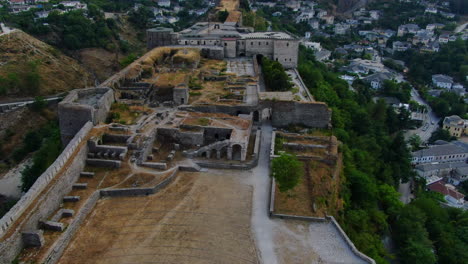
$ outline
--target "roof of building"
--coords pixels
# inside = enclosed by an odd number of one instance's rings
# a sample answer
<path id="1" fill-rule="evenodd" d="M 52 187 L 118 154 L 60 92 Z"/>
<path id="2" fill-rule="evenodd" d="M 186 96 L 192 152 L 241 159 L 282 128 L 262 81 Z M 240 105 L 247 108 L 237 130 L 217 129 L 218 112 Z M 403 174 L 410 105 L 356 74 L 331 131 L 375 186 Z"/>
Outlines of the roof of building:
<path id="1" fill-rule="evenodd" d="M 465 123 L 465 120 L 456 115 L 451 115 L 453 116 L 448 116 L 444 118 L 443 122 L 445 125 L 461 127 L 464 127 Z"/>
<path id="2" fill-rule="evenodd" d="M 287 40 L 288 39 L 294 39 L 294 37 L 284 32 L 256 32 L 252 33 L 242 34 L 241 37 L 247 39 L 283 39 Z"/>
<path id="3" fill-rule="evenodd" d="M 438 181 L 427 186 L 432 191 L 440 193 L 447 196 L 447 195 L 452 197 L 458 200 L 464 198 L 464 195 L 454 189 L 453 187 L 449 186 L 442 181 Z"/>
<path id="4" fill-rule="evenodd" d="M 394 76 L 392 73 L 388 72 L 380 72 L 368 76 L 364 78 L 363 79 L 363 80 L 368 82 L 377 81 L 381 82 L 385 80 L 390 80 L 394 78 Z"/>
<path id="5" fill-rule="evenodd" d="M 411 153 L 413 157 L 436 156 L 449 155 L 460 154 L 464 154 L 468 152 L 467 150 L 460 146 L 450 143 L 449 144 L 439 145 L 433 145 L 428 147 L 430 148 L 419 150 Z"/>
<path id="6" fill-rule="evenodd" d="M 155 27 L 157 28 L 152 28 L 147 30 L 147 31 L 152 32 L 173 32 L 173 29 L 171 28 L 159 27 Z"/>
<path id="7" fill-rule="evenodd" d="M 468 169 L 468 164 L 465 162 L 456 162 L 454 163 L 432 163 L 422 164 L 415 166 L 415 169 L 423 172 L 427 172 L 437 170 L 451 169 L 464 168 Z"/>
<path id="8" fill-rule="evenodd" d="M 441 74 L 435 74 L 437 75 L 432 75 L 432 77 L 433 81 L 437 82 L 452 83 L 453 83 L 453 78 L 449 76 Z"/>

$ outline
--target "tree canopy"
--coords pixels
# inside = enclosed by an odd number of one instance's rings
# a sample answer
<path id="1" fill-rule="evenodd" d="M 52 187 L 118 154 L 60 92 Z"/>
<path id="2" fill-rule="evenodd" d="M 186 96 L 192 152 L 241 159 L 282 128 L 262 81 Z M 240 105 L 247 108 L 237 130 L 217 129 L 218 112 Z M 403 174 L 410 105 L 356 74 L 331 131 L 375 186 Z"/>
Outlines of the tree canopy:
<path id="1" fill-rule="evenodd" d="M 303 164 L 298 160 L 296 156 L 289 154 L 284 153 L 277 157 L 272 160 L 272 175 L 275 179 L 278 184 L 279 190 L 282 192 L 284 192 L 292 189 L 298 184 L 304 173 Z"/>

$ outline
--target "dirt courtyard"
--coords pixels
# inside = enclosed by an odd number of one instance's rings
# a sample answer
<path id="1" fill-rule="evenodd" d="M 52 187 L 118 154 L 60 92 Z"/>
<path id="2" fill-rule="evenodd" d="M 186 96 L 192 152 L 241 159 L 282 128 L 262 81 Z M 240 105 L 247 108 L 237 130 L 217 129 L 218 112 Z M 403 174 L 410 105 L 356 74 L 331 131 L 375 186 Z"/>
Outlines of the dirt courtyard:
<path id="1" fill-rule="evenodd" d="M 179 173 L 177 180 L 158 194 L 142 197 L 102 199 L 84 223 L 58 262 L 63 264 L 86 263 L 114 264 L 125 263 L 259 263 L 251 229 L 252 197 L 253 187 L 245 182 L 245 174 L 240 176 L 236 171 L 211 171 L 196 173 Z"/>

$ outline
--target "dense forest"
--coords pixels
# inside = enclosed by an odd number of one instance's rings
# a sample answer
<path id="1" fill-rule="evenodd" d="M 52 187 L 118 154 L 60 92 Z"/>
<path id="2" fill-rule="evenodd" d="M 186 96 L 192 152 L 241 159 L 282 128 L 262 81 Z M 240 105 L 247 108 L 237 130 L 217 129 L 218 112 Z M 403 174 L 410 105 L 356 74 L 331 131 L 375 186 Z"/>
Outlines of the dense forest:
<path id="1" fill-rule="evenodd" d="M 456 253 L 450 255 L 443 251 L 452 252 L 457 248 L 468 248 L 468 242 L 464 234 L 468 229 L 468 213 L 457 209 L 441 208 L 438 202 L 439 197 L 423 190 L 424 182 L 417 187 L 418 198 L 406 206 L 399 201 L 399 194 L 396 190 L 399 183 L 414 177 L 414 173 L 409 161 L 410 154 L 401 131 L 406 125 L 405 116 L 398 114 L 382 101 L 373 102 L 368 86 L 359 86 L 356 92 L 351 91 L 346 83 L 324 65 L 316 61 L 311 50 L 301 47 L 300 52 L 299 71 L 309 89 L 317 100 L 326 102 L 333 109 L 332 120 L 334 134 L 343 142 L 344 162 L 344 184 L 342 194 L 346 206 L 341 215 L 337 216 L 346 232 L 360 250 L 380 263 L 386 263 L 394 257 L 385 248 L 382 242 L 382 237 L 392 237 L 397 246 L 397 256 L 404 263 L 462 263 L 466 258 L 466 251 L 460 250 Z M 455 248 L 447 248 L 453 244 Z"/>

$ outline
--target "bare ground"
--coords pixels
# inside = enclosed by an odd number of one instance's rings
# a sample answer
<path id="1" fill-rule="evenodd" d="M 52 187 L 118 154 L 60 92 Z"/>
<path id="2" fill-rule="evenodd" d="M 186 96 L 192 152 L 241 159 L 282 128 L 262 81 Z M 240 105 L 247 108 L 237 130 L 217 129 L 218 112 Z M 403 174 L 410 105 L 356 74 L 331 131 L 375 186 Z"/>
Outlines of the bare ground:
<path id="1" fill-rule="evenodd" d="M 258 263 L 257 254 L 250 229 L 252 187 L 244 183 L 238 172 L 224 171 L 211 173 L 180 173 L 176 181 L 163 191 L 155 195 L 144 197 L 102 199 L 81 228 L 59 262 L 68 264 L 79 263 L 190 263 Z"/>

